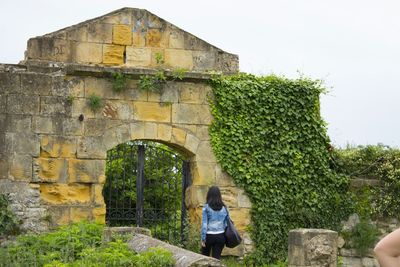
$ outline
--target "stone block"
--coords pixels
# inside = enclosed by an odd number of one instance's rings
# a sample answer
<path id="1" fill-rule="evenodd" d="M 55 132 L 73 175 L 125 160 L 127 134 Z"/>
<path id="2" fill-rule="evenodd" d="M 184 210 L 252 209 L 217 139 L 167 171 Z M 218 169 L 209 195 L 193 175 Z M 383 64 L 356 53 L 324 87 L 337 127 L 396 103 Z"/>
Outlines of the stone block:
<path id="1" fill-rule="evenodd" d="M 211 147 L 211 143 L 208 141 L 201 141 L 199 144 L 196 155 L 196 161 L 217 162 Z"/>
<path id="2" fill-rule="evenodd" d="M 103 190 L 103 184 L 96 184 L 92 186 L 93 190 L 93 195 L 92 200 L 93 198 L 93 203 L 97 206 L 103 206 L 105 205 L 104 201 Z"/>
<path id="3" fill-rule="evenodd" d="M 343 257 L 342 265 L 340 266 L 345 267 L 365 267 L 362 262 L 362 260 L 361 258 L 347 257 Z"/>
<path id="4" fill-rule="evenodd" d="M 172 122 L 182 124 L 197 124 L 210 125 L 212 120 L 212 116 L 208 105 L 185 104 L 172 104 Z"/>
<path id="5" fill-rule="evenodd" d="M 93 43 L 78 42 L 80 43 L 76 43 L 74 51 L 75 51 L 75 53 L 73 57 L 74 58 L 74 62 L 88 64 L 86 63 L 96 64 L 101 63 L 103 60 L 103 44 Z"/>
<path id="6" fill-rule="evenodd" d="M 74 99 L 71 109 L 72 117 L 78 119 L 79 119 L 80 115 L 84 115 L 84 120 L 92 118 L 103 118 L 102 111 L 102 107 L 101 109 L 94 112 L 90 109 L 89 103 L 88 99 L 76 99 L 75 101 Z"/>
<path id="7" fill-rule="evenodd" d="M 202 96 L 203 95 L 201 91 L 202 87 L 194 83 L 182 83 L 179 90 L 179 101 L 180 103 L 191 104 L 203 104 L 204 100 Z"/>
<path id="8" fill-rule="evenodd" d="M 157 129 L 157 138 L 158 140 L 162 140 L 168 142 L 172 141 L 171 140 L 172 132 L 172 126 L 168 124 L 158 124 Z"/>
<path id="9" fill-rule="evenodd" d="M 41 157 L 48 157 L 55 158 L 62 157 L 66 158 L 75 157 L 77 152 L 77 141 L 75 137 L 52 136 L 42 136 L 40 143 L 40 147 L 41 151 L 40 153 Z"/>
<path id="10" fill-rule="evenodd" d="M 163 89 L 161 93 L 160 99 L 159 101 L 161 102 L 170 103 L 170 104 L 179 102 L 179 87 L 177 83 L 172 81 L 167 81 L 165 84 Z"/>
<path id="11" fill-rule="evenodd" d="M 144 125 L 146 125 L 142 122 L 137 122 L 135 123 L 131 123 L 130 126 L 131 136 L 131 140 L 137 140 L 144 139 L 145 135 L 145 129 Z"/>
<path id="12" fill-rule="evenodd" d="M 133 108 L 134 112 L 133 117 L 136 120 L 148 121 L 163 122 L 171 122 L 171 106 L 167 105 L 160 105 L 159 103 L 141 102 L 133 102 Z"/>
<path id="13" fill-rule="evenodd" d="M 221 194 L 225 204 L 229 207 L 233 208 L 237 208 L 238 206 L 238 189 L 235 187 L 221 187 L 220 190 L 221 190 Z"/>
<path id="14" fill-rule="evenodd" d="M 34 134 L 22 132 L 18 133 L 6 133 L 5 138 L 6 145 L 5 150 L 5 151 L 9 153 L 13 153 L 23 155 L 29 155 L 33 157 L 38 157 L 40 152 L 40 144 L 38 136 L 35 134 Z"/>
<path id="15" fill-rule="evenodd" d="M 231 208 L 229 211 L 230 215 L 235 226 L 239 232 L 243 232 L 246 231 L 246 230 L 251 223 L 251 218 L 250 209 L 242 208 L 237 209 Z M 224 198 L 223 198 L 224 200 L 226 199 Z"/>
<path id="16" fill-rule="evenodd" d="M 42 183 L 40 186 L 40 195 L 42 200 L 47 203 L 55 205 L 70 204 L 78 204 L 89 203 L 91 198 L 91 186 L 84 184 L 61 184 Z"/>
<path id="17" fill-rule="evenodd" d="M 216 169 L 216 185 L 221 186 L 235 186 L 234 182 L 232 177 L 229 176 L 229 174 L 222 170 L 222 169 L 220 165 L 221 164 L 217 164 Z"/>
<path id="18" fill-rule="evenodd" d="M 201 206 L 205 203 L 206 203 L 206 197 L 208 190 L 209 186 L 199 186 L 191 185 L 186 191 L 185 198 L 185 202 L 186 206 L 189 210 L 195 208 L 197 208 Z M 201 208 L 200 210 L 200 217 L 201 215 Z"/>
<path id="19" fill-rule="evenodd" d="M 225 53 L 218 53 L 217 57 L 216 58 L 216 62 L 215 69 L 226 73 L 237 73 L 239 70 L 239 63 L 238 56 L 236 55 L 230 54 L 223 52 Z"/>
<path id="20" fill-rule="evenodd" d="M 337 240 L 338 236 L 337 232 L 323 229 L 296 229 L 289 232 L 289 250 L 288 254 L 289 266 L 318 266 L 337 267 Z"/>
<path id="21" fill-rule="evenodd" d="M 160 30 L 158 29 L 148 29 L 146 35 L 145 40 L 146 38 L 146 46 L 149 47 L 161 47 L 162 34 Z"/>
<path id="22" fill-rule="evenodd" d="M 106 131 L 111 128 L 116 127 L 122 123 L 118 120 L 114 120 L 94 119 L 87 119 L 84 123 L 84 134 L 86 137 L 93 136 L 102 136 L 105 132 Z"/>
<path id="23" fill-rule="evenodd" d="M 145 122 L 144 125 L 144 139 L 156 139 L 157 137 L 157 123 Z"/>
<path id="24" fill-rule="evenodd" d="M 184 45 L 185 43 L 184 49 L 188 50 L 207 51 L 212 50 L 213 48 L 211 45 L 195 36 L 187 32 L 184 32 Z"/>
<path id="25" fill-rule="evenodd" d="M 69 29 L 66 34 L 68 40 L 79 42 L 87 42 L 88 40 L 88 30 L 86 25 L 84 25 L 84 26 L 72 28 Z"/>
<path id="26" fill-rule="evenodd" d="M 40 114 L 46 115 L 67 116 L 71 116 L 72 112 L 71 111 L 71 105 L 69 105 L 66 98 L 62 97 L 57 97 L 49 96 L 47 97 L 40 97 Z"/>
<path id="27" fill-rule="evenodd" d="M 102 114 L 104 118 L 114 119 L 125 120 L 130 120 L 132 117 L 132 110 L 131 103 L 129 103 L 125 101 L 114 101 L 110 100 L 105 102 L 104 107 L 102 111 Z"/>
<path id="28" fill-rule="evenodd" d="M 129 79 L 127 82 L 127 90 L 126 90 L 122 93 L 124 98 L 127 100 L 147 101 L 147 90 L 143 90 L 138 87 L 139 80 L 135 80 Z"/>
<path id="29" fill-rule="evenodd" d="M 72 48 L 72 41 L 63 39 L 59 39 L 50 37 L 37 37 L 28 40 L 28 44 L 26 56 L 27 59 L 32 59 L 53 61 L 60 62 L 71 62 L 72 52 L 71 54 Z"/>
<path id="30" fill-rule="evenodd" d="M 249 198 L 246 193 L 242 189 L 238 189 L 238 200 L 237 198 L 238 203 L 238 207 L 243 208 L 251 208 L 251 202 Z"/>
<path id="31" fill-rule="evenodd" d="M 24 94 L 39 95 L 43 96 L 52 94 L 51 93 L 52 87 L 52 77 L 48 75 L 44 74 L 34 73 L 23 73 L 25 74 L 21 74 L 21 92 Z"/>
<path id="32" fill-rule="evenodd" d="M 55 228 L 62 225 L 68 225 L 66 224 L 70 223 L 70 207 L 68 206 L 48 206 L 47 209 L 51 219 L 50 222 L 50 226 L 53 228 Z"/>
<path id="33" fill-rule="evenodd" d="M 12 72 L 0 72 L 0 95 L 2 95 L 8 93 L 12 93 L 21 92 L 21 88 L 20 75 L 16 73 Z"/>
<path id="34" fill-rule="evenodd" d="M 36 133 L 47 134 L 51 134 L 55 133 L 55 128 L 57 128 L 53 126 L 53 119 L 52 117 L 48 117 L 36 116 L 32 118 L 33 124 L 33 131 Z"/>
<path id="35" fill-rule="evenodd" d="M 184 49 L 185 44 L 184 41 L 184 35 L 182 31 L 180 30 L 175 29 L 170 32 L 169 39 L 169 48 L 176 49 Z"/>
<path id="36" fill-rule="evenodd" d="M 88 97 L 94 94 L 104 99 L 120 99 L 121 97 L 119 93 L 113 91 L 112 87 L 112 83 L 111 80 L 102 78 L 91 77 L 87 77 L 86 79 L 85 77 L 85 96 Z"/>
<path id="37" fill-rule="evenodd" d="M 87 30 L 87 38 L 88 42 L 108 44 L 112 44 L 113 27 L 111 24 L 101 23 L 93 23 L 88 25 Z"/>
<path id="38" fill-rule="evenodd" d="M 129 125 L 121 125 L 117 127 L 115 127 L 110 129 L 105 132 L 102 138 L 103 140 L 104 148 L 107 150 L 111 149 L 119 144 L 124 143 L 130 140 L 130 129 Z"/>
<path id="39" fill-rule="evenodd" d="M 83 137 L 78 140 L 77 157 L 78 158 L 82 158 L 101 159 L 105 159 L 107 158 L 106 154 L 107 150 L 104 145 L 103 142 L 103 138 L 99 137 Z"/>
<path id="40" fill-rule="evenodd" d="M 170 67 L 173 68 L 180 68 L 188 70 L 192 70 L 193 68 L 193 58 L 192 51 L 187 50 L 171 49 L 165 49 L 165 64 Z"/>
<path id="41" fill-rule="evenodd" d="M 124 56 L 125 48 L 124 46 L 116 45 L 103 45 L 103 62 L 104 64 L 115 65 L 123 65 L 124 63 Z"/>
<path id="42" fill-rule="evenodd" d="M 237 247 L 233 248 L 224 247 L 223 251 L 221 255 L 226 256 L 233 256 L 240 257 L 244 255 L 244 246 L 243 244 L 239 244 Z"/>
<path id="43" fill-rule="evenodd" d="M 67 176 L 67 163 L 65 159 L 43 158 L 39 158 L 34 160 L 34 173 L 33 182 L 56 182 L 65 183 Z"/>
<path id="44" fill-rule="evenodd" d="M 70 221 L 73 222 L 89 221 L 92 220 L 92 212 L 90 207 L 71 207 L 70 214 Z"/>
<path id="45" fill-rule="evenodd" d="M 159 68 L 160 66 L 164 67 L 165 65 L 161 62 L 160 62 L 158 58 L 161 57 L 165 62 L 165 58 L 164 49 L 156 47 L 152 47 L 151 49 L 152 53 L 151 58 L 151 66 L 155 68 Z"/>
<path id="46" fill-rule="evenodd" d="M 9 171 L 11 179 L 22 181 L 30 181 L 32 178 L 32 156 L 28 155 L 20 155 L 16 154 L 18 155 L 13 155 L 11 158 Z"/>
<path id="47" fill-rule="evenodd" d="M 140 30 L 141 31 L 136 31 L 132 33 L 132 46 L 137 47 L 145 47 L 146 45 L 146 37 L 145 33 L 144 33 Z"/>
<path id="48" fill-rule="evenodd" d="M 81 122 L 76 118 L 66 118 L 62 120 L 62 130 L 63 134 L 70 136 L 81 136 L 83 133 L 83 123 Z"/>
<path id="49" fill-rule="evenodd" d="M 183 146 L 185 145 L 186 139 L 186 131 L 183 130 L 179 128 L 174 128 L 176 127 L 172 128 L 172 132 L 171 141 L 173 144 L 177 144 Z"/>
<path id="50" fill-rule="evenodd" d="M 200 71 L 214 70 L 215 69 L 216 59 L 216 54 L 212 51 L 193 51 L 193 70 Z"/>
<path id="51" fill-rule="evenodd" d="M 215 183 L 215 167 L 216 163 L 202 162 L 192 162 L 191 164 L 192 180 L 192 184 L 195 186 L 202 185 L 202 186 L 206 185 L 207 186 L 214 185 Z"/>
<path id="52" fill-rule="evenodd" d="M 0 153 L 0 179 L 8 179 L 9 177 L 9 169 L 10 165 L 8 161 L 8 159 L 3 156 L 1 156 L 1 150 Z"/>
<path id="53" fill-rule="evenodd" d="M 0 113 L 6 113 L 6 97 L 5 95 L 1 95 L 0 93 Z"/>
<path id="54" fill-rule="evenodd" d="M 92 213 L 93 219 L 97 222 L 101 223 L 105 223 L 106 209 L 104 205 L 103 207 L 99 207 L 95 208 L 92 209 Z"/>
<path id="55" fill-rule="evenodd" d="M 192 153 L 195 154 L 197 151 L 200 141 L 195 135 L 188 133 L 187 133 L 184 147 Z"/>
<path id="56" fill-rule="evenodd" d="M 130 25 L 120 25 L 116 24 L 118 25 L 113 25 L 113 32 L 112 39 L 113 44 L 122 45 L 131 45 L 132 43 L 132 30 Z"/>
<path id="57" fill-rule="evenodd" d="M 151 65 L 152 57 L 151 59 L 152 52 L 150 48 L 142 48 L 130 47 L 126 47 L 126 64 L 127 66 L 138 67 L 148 67 Z"/>
<path id="58" fill-rule="evenodd" d="M 132 15 L 130 11 L 123 11 L 121 12 L 116 14 L 110 15 L 102 19 L 103 24 L 104 23 L 115 24 L 123 24 L 128 25 L 132 24 Z"/>
<path id="59" fill-rule="evenodd" d="M 105 168 L 106 162 L 103 160 L 88 160 L 72 159 L 68 159 L 68 183 L 90 183 L 105 182 Z"/>
<path id="60" fill-rule="evenodd" d="M 15 94 L 11 94 L 7 96 L 7 113 L 16 114 L 32 114 L 34 115 L 39 113 L 40 104 L 39 96 L 27 95 Z"/>
<path id="61" fill-rule="evenodd" d="M 196 136 L 202 141 L 206 141 L 210 140 L 209 129 L 210 128 L 206 125 L 197 125 L 196 128 Z"/>
<path id="62" fill-rule="evenodd" d="M 18 115 L 8 114 L 6 118 L 5 116 L 4 124 L 1 124 L 3 129 L 4 130 L 8 132 L 16 132 L 14 133 L 26 132 L 30 131 L 32 128 L 32 122 L 31 124 L 32 119 L 30 115 Z"/>

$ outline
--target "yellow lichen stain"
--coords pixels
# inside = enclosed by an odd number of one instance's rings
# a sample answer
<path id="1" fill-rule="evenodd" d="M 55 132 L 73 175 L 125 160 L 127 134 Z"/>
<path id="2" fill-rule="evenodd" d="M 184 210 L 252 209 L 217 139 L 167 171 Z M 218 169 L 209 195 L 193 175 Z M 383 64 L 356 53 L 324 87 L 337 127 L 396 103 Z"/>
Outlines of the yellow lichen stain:
<path id="1" fill-rule="evenodd" d="M 71 207 L 71 211 L 70 220 L 72 222 L 78 222 L 84 220 L 90 221 L 92 217 L 89 209 L 85 207 Z"/>
<path id="2" fill-rule="evenodd" d="M 105 206 L 101 207 L 100 207 L 92 209 L 92 211 L 93 217 L 95 221 L 101 223 L 105 223 L 105 219 L 106 211 Z"/>
<path id="3" fill-rule="evenodd" d="M 40 187 L 41 196 L 42 200 L 48 203 L 57 205 L 62 204 L 84 203 L 88 203 L 90 200 L 91 185 L 75 184 L 48 184 L 42 183 Z"/>
<path id="4" fill-rule="evenodd" d="M 150 29 L 147 31 L 146 38 L 146 46 L 155 47 L 160 47 L 161 38 L 161 34 L 160 30 L 156 29 Z"/>
<path id="5" fill-rule="evenodd" d="M 114 25 L 113 28 L 113 42 L 114 44 L 125 45 L 131 45 L 132 43 L 132 30 L 130 26 L 128 25 Z"/>
<path id="6" fill-rule="evenodd" d="M 39 176 L 41 181 L 54 182 L 58 181 L 61 177 L 62 172 L 65 166 L 64 161 L 63 159 L 54 159 L 40 158 L 38 159 L 39 171 Z"/>

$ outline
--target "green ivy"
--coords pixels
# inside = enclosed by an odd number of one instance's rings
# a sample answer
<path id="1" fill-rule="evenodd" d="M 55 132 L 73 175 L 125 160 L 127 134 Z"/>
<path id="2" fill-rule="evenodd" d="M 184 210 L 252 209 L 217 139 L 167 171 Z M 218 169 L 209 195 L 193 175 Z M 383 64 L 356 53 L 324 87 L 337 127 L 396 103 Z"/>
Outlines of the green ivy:
<path id="1" fill-rule="evenodd" d="M 320 82 L 304 78 L 293 80 L 273 75 L 262 77 L 258 77 L 248 74 L 240 74 L 233 76 L 216 76 L 212 81 L 214 97 L 211 106 L 214 119 L 210 129 L 211 140 L 213 149 L 224 170 L 230 174 L 238 185 L 242 186 L 252 201 L 252 238 L 256 245 L 256 249 L 247 259 L 248 263 L 258 266 L 284 260 L 287 253 L 287 240 L 289 230 L 302 227 L 311 228 L 327 228 L 337 230 L 342 219 L 346 218 L 352 209 L 348 193 L 349 181 L 348 176 L 335 174 L 331 168 L 330 141 L 326 132 L 326 125 L 319 113 L 319 95 L 325 91 Z"/>

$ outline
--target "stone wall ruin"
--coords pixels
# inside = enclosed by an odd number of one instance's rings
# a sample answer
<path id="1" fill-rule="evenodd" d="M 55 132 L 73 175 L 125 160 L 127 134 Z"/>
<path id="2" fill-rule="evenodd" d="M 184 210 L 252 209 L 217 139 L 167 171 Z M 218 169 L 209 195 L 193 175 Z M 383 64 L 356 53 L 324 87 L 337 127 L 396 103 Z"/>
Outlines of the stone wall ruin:
<path id="1" fill-rule="evenodd" d="M 212 118 L 208 102 L 208 98 L 212 92 L 207 82 L 211 76 L 206 72 L 210 70 L 226 73 L 238 72 L 238 58 L 215 47 L 144 10 L 129 8 L 124 8 L 101 17 L 42 36 L 30 39 L 24 61 L 17 65 L 0 64 L 0 193 L 9 195 L 13 209 L 22 222 L 22 227 L 26 230 L 38 232 L 57 226 L 84 219 L 104 222 L 105 208 L 102 190 L 105 179 L 106 152 L 117 145 L 132 140 L 149 140 L 161 142 L 177 149 L 190 159 L 192 182 L 186 193 L 186 204 L 192 222 L 199 222 L 206 193 L 210 185 L 220 185 L 224 200 L 228 205 L 235 224 L 244 236 L 244 244 L 226 253 L 241 256 L 253 247 L 245 228 L 250 224 L 250 202 L 243 190 L 235 186 L 232 178 L 222 171 L 212 151 L 208 131 Z M 161 93 L 139 90 L 138 85 L 141 75 L 154 74 L 160 66 L 170 75 L 177 69 L 186 69 L 182 80 L 168 80 Z M 112 90 L 111 75 L 119 71 L 129 77 L 126 90 L 118 93 Z M 99 95 L 105 104 L 100 111 L 93 112 L 88 105 L 88 98 L 93 94 Z M 156 59 L 157 54 L 163 58 L 162 67 Z"/>

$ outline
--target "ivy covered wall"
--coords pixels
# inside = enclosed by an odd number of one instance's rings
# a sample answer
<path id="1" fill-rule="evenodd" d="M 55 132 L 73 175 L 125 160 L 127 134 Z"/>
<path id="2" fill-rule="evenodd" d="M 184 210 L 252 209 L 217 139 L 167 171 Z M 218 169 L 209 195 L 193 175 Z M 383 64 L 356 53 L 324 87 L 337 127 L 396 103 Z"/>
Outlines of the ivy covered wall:
<path id="1" fill-rule="evenodd" d="M 295 228 L 324 228 L 338 230 L 341 219 L 346 218 L 351 211 L 350 199 L 348 195 L 349 180 L 348 176 L 336 174 L 331 168 L 330 141 L 326 131 L 326 124 L 320 116 L 319 95 L 325 91 L 320 82 L 304 78 L 293 80 L 276 76 L 257 77 L 249 74 L 240 74 L 227 77 L 215 77 L 212 81 L 213 91 L 212 112 L 214 119 L 210 131 L 214 153 L 224 169 L 232 176 L 237 184 L 243 187 L 253 203 L 251 214 L 253 222 L 251 226 L 252 237 L 256 244 L 256 250 L 246 259 L 256 265 L 268 262 L 275 262 L 286 257 L 288 231 Z"/>

